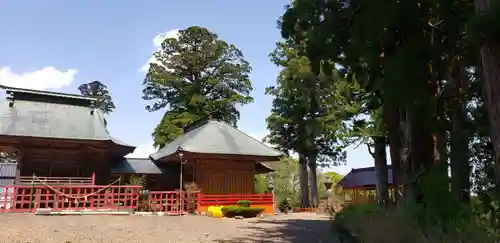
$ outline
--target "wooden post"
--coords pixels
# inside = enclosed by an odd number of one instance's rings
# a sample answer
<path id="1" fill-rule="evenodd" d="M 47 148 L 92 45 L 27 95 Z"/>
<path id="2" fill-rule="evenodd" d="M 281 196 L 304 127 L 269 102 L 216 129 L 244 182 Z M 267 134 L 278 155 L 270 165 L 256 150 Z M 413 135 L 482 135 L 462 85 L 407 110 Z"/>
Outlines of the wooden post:
<path id="1" fill-rule="evenodd" d="M 119 176 L 118 181 L 118 190 L 117 194 L 118 200 L 117 210 L 120 211 L 121 199 L 121 178 L 123 177 Z"/>
<path id="2" fill-rule="evenodd" d="M 29 208 L 30 213 L 31 211 L 33 202 L 34 186 L 35 173 L 33 173 L 31 183 L 30 197 Z"/>
<path id="3" fill-rule="evenodd" d="M 92 185 L 95 185 L 95 172 L 93 172 L 92 175 Z"/>

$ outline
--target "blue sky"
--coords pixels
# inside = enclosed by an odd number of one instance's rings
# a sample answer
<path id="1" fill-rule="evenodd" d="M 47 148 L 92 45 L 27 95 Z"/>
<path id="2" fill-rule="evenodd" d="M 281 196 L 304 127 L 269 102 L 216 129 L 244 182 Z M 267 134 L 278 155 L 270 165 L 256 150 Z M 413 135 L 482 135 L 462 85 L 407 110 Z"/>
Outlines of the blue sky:
<path id="1" fill-rule="evenodd" d="M 284 12 L 284 7 L 289 1 L 282 0 L 230 1 L 164 1 L 156 0 L 144 1 L 92 0 L 78 1 L 56 0 L 47 1 L 3 0 L 0 4 L 0 80 L 2 84 L 21 87 L 75 93 L 79 84 L 93 80 L 98 80 L 106 84 L 112 93 L 117 109 L 109 118 L 109 131 L 119 139 L 138 146 L 136 155 L 143 156 L 152 151 L 151 132 L 162 116 L 162 112 L 149 113 L 144 110 L 145 102 L 141 99 L 144 74 L 141 70 L 156 49 L 153 40 L 169 31 L 194 25 L 202 26 L 218 34 L 220 38 L 239 47 L 253 67 L 252 78 L 255 102 L 242 108 L 239 129 L 259 139 L 266 135 L 265 119 L 269 112 L 272 98 L 264 95 L 265 87 L 275 84 L 276 77 L 279 69 L 270 62 L 268 56 L 281 36 L 276 26 L 277 18 Z M 354 150 L 348 150 L 348 165 L 330 169 L 337 172 L 346 173 L 352 168 L 368 166 L 372 165 L 372 159 L 364 146 Z"/>

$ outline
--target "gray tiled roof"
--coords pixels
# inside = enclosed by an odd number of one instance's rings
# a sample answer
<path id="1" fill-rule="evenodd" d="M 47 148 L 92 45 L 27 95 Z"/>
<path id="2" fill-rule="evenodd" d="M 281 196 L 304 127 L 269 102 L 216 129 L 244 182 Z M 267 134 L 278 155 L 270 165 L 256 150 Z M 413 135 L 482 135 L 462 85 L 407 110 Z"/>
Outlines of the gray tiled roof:
<path id="1" fill-rule="evenodd" d="M 148 158 L 124 158 L 115 163 L 111 170 L 111 173 L 130 174 L 162 174 L 162 171 Z"/>
<path id="2" fill-rule="evenodd" d="M 73 139 L 84 140 L 108 140 L 122 146 L 133 147 L 110 136 L 106 128 L 103 114 L 97 109 L 90 108 L 90 102 L 96 99 L 76 95 L 50 92 L 1 87 L 7 89 L 7 92 L 13 93 L 14 98 L 13 103 L 13 107 L 9 107 L 9 101 L 5 99 L 0 100 L 0 135 L 48 138 Z"/>
<path id="3" fill-rule="evenodd" d="M 257 163 L 255 169 L 256 174 L 260 174 L 269 173 L 274 171 L 276 170 L 272 168 L 266 164 L 261 162 L 262 163 Z"/>
<path id="4" fill-rule="evenodd" d="M 238 130 L 225 122 L 217 121 L 212 120 L 201 126 L 182 135 L 172 142 L 168 144 L 157 152 L 151 155 L 152 159 L 157 160 L 176 153 L 177 149 L 179 148 L 183 151 L 187 152 L 209 154 L 242 155 L 256 156 L 273 157 L 277 159 L 283 155 L 281 153 L 267 146 L 261 142 Z"/>
<path id="5" fill-rule="evenodd" d="M 364 168 L 352 169 L 347 175 L 346 174 L 338 184 L 344 188 L 366 187 L 367 186 L 375 186 L 377 180 L 376 178 L 375 167 L 368 167 Z M 388 164 L 388 183 L 392 185 L 393 179 L 392 170 L 392 166 Z"/>

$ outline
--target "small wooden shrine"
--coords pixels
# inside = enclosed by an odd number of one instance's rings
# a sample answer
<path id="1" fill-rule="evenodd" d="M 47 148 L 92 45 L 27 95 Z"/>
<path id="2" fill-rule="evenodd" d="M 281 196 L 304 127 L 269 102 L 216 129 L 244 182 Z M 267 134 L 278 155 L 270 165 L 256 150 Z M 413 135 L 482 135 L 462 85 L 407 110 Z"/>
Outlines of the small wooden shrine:
<path id="1" fill-rule="evenodd" d="M 185 133 L 178 138 L 150 156 L 151 160 L 159 166 L 178 166 L 178 171 L 180 171 L 180 165 L 182 164 L 183 183 L 195 182 L 203 193 L 214 194 L 225 194 L 229 193 L 240 194 L 252 194 L 254 191 L 254 176 L 258 173 L 264 173 L 271 170 L 260 162 L 265 161 L 278 161 L 282 154 L 259 141 L 238 130 L 225 122 L 211 120 Z"/>
<path id="2" fill-rule="evenodd" d="M 367 167 L 365 168 L 352 169 L 349 173 L 345 175 L 342 179 L 337 185 L 337 187 L 342 187 L 344 194 L 344 199 L 345 203 L 350 204 L 350 203 L 355 204 L 376 203 L 376 176 L 375 167 Z M 392 200 L 393 196 L 392 181 L 393 183 L 392 167 L 391 165 L 388 165 L 388 178 L 389 196 Z"/>

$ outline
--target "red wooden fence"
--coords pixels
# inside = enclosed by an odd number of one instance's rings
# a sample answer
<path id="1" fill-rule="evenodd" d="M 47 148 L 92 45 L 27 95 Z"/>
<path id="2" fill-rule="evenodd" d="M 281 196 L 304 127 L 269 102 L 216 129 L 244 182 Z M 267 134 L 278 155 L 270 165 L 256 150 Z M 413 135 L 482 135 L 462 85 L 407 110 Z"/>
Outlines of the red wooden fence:
<path id="1" fill-rule="evenodd" d="M 200 201 L 200 205 L 204 206 L 213 205 L 236 205 L 238 201 L 242 200 L 246 200 L 250 201 L 252 205 L 268 204 L 273 202 L 273 194 L 201 194 L 199 199 Z"/>
<path id="2" fill-rule="evenodd" d="M 252 206 L 269 205 L 273 205 L 273 198 L 272 194 L 208 194 L 196 193 L 189 195 L 175 191 L 143 191 L 141 186 L 121 186 L 113 185 L 109 186 L 85 185 L 81 186 L 71 185 L 67 186 L 57 185 L 17 185 L 13 186 L 0 186 L 0 212 L 34 212 L 38 209 L 42 209 L 49 208 L 53 211 L 72 210 L 79 211 L 109 209 L 113 210 L 124 209 L 153 212 L 180 213 L 190 211 L 197 211 L 208 206 L 217 205 L 236 205 L 239 200 L 246 200 L 250 201 Z"/>
<path id="3" fill-rule="evenodd" d="M 32 185 L 32 184 L 36 185 L 40 184 L 59 185 L 73 185 L 77 186 L 88 185 L 95 185 L 95 173 L 90 177 L 39 177 L 34 175 L 32 176 L 23 176 L 19 177 L 19 181 L 15 183 L 17 184 L 15 185 Z"/>
<path id="4" fill-rule="evenodd" d="M 140 186 L 50 186 L 41 185 L 25 186 L 23 185 L 19 186 L 0 186 L 0 212 L 33 212 L 41 208 L 49 208 L 53 211 L 70 210 L 88 210 L 111 209 L 118 209 L 122 208 L 135 209 L 137 206 Z"/>

